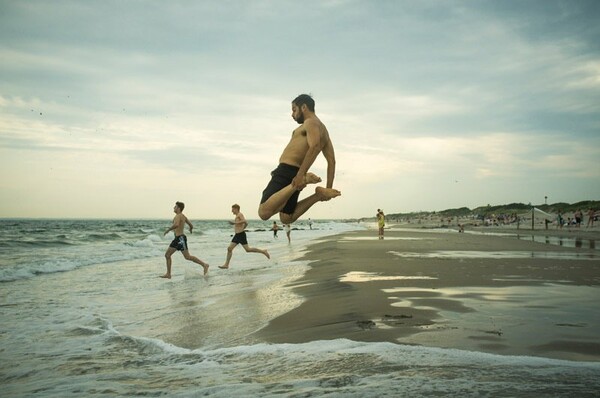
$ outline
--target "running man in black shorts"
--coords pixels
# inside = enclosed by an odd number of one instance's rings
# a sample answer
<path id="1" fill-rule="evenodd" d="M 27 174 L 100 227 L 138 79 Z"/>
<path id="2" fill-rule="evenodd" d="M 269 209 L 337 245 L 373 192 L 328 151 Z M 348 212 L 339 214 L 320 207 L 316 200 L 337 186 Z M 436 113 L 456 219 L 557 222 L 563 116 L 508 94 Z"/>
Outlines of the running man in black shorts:
<path id="1" fill-rule="evenodd" d="M 290 141 L 282 153 L 279 166 L 271 174 L 272 178 L 263 192 L 258 212 L 259 216 L 262 220 L 267 220 L 279 212 L 281 223 L 290 224 L 295 221 L 317 202 L 326 201 L 341 195 L 340 191 L 332 188 L 335 175 L 335 155 L 333 146 L 326 128 L 316 115 L 314 111 L 314 101 L 308 94 L 302 94 L 292 101 L 292 116 L 301 126 L 294 130 Z M 307 184 L 315 184 L 321 182 L 321 178 L 308 171 L 320 153 L 322 152 L 327 162 L 327 178 L 326 187 L 316 187 L 315 193 L 298 202 L 300 191 L 305 188 Z"/>
<path id="2" fill-rule="evenodd" d="M 240 211 L 240 207 L 237 203 L 232 206 L 232 212 L 235 216 L 235 220 L 230 222 L 230 224 L 234 225 L 234 230 L 235 234 L 227 250 L 227 255 L 225 264 L 219 268 L 228 270 L 233 250 L 238 244 L 242 245 L 246 252 L 259 253 L 263 254 L 270 260 L 270 256 L 267 250 L 249 247 L 247 239 L 246 232 L 244 231 L 248 224 L 244 216 Z"/>
<path id="3" fill-rule="evenodd" d="M 192 261 L 202 266 L 204 270 L 204 275 L 206 275 L 208 271 L 209 265 L 196 257 L 191 255 L 188 248 L 186 235 L 184 233 L 184 227 L 186 223 L 189 227 L 190 233 L 192 232 L 193 226 L 187 218 L 182 212 L 185 206 L 183 202 L 176 202 L 174 209 L 176 215 L 173 220 L 173 225 L 165 231 L 164 235 L 171 231 L 175 231 L 175 237 L 169 246 L 165 254 L 167 271 L 164 275 L 160 277 L 170 279 L 171 277 L 171 269 L 172 261 L 171 256 L 177 251 L 181 251 L 185 259 L 189 261 Z"/>

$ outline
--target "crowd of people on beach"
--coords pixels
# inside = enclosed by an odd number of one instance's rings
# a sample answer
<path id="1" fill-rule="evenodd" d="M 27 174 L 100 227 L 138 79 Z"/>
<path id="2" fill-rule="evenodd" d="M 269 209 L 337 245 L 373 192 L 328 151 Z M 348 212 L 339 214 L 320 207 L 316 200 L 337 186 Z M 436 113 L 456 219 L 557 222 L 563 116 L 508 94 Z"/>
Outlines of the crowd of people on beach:
<path id="1" fill-rule="evenodd" d="M 574 216 L 565 218 L 561 211 L 559 211 L 557 216 L 556 223 L 556 228 L 573 227 L 580 228 L 584 222 L 584 214 L 581 209 L 577 209 L 572 215 Z M 596 222 L 600 216 L 600 211 L 597 211 L 590 207 L 587 213 L 587 228 L 594 227 L 594 222 Z"/>
<path id="2" fill-rule="evenodd" d="M 512 224 L 517 222 L 519 217 L 515 212 L 510 214 L 506 214 L 492 215 L 484 219 L 484 224 L 487 226 L 496 226 L 503 225 Z"/>
<path id="3" fill-rule="evenodd" d="M 551 219 L 549 213 L 544 217 L 540 217 L 547 229 L 551 224 L 557 229 L 561 229 L 564 227 L 568 227 L 581 228 L 585 221 L 586 216 L 587 218 L 586 228 L 594 227 L 594 222 L 598 221 L 598 217 L 600 217 L 600 211 L 597 211 L 590 207 L 586 215 L 582 210 L 578 209 L 568 216 L 561 210 L 558 210 L 554 219 Z M 531 218 L 524 215 L 518 215 L 515 213 L 508 215 L 491 215 L 483 220 L 485 226 L 498 226 L 516 224 L 518 225 Z"/>

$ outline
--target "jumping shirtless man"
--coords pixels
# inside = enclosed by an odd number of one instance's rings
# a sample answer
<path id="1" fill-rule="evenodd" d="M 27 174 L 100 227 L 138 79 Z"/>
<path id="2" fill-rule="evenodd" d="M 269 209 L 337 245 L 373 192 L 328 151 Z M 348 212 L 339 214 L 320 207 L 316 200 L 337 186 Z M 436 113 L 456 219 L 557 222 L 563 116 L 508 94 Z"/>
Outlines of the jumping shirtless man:
<path id="1" fill-rule="evenodd" d="M 341 195 L 340 191 L 332 188 L 335 175 L 335 155 L 333 146 L 326 128 L 316 115 L 314 109 L 315 102 L 310 95 L 302 94 L 292 101 L 292 117 L 301 126 L 294 130 L 290 141 L 284 150 L 279 160 L 280 164 L 271 174 L 272 178 L 263 192 L 258 212 L 260 219 L 267 220 L 278 212 L 282 223 L 290 224 L 295 221 L 317 202 L 326 201 Z M 321 182 L 321 178 L 308 171 L 321 151 L 327 162 L 327 176 L 326 187 L 315 187 L 315 193 L 298 202 L 299 192 L 309 184 L 315 184 Z"/>
<path id="2" fill-rule="evenodd" d="M 165 231 L 164 235 L 171 231 L 174 231 L 175 237 L 171 243 L 165 254 L 167 271 L 164 275 L 160 277 L 170 279 L 171 277 L 171 269 L 172 261 L 171 256 L 177 251 L 182 251 L 184 258 L 189 261 L 192 261 L 202 266 L 204 270 L 204 275 L 206 275 L 209 269 L 209 265 L 196 257 L 191 255 L 189 252 L 187 244 L 187 238 L 184 232 L 184 227 L 187 223 L 191 233 L 193 228 L 191 223 L 182 212 L 185 206 L 183 202 L 176 202 L 174 209 L 176 216 L 174 217 L 172 226 Z"/>

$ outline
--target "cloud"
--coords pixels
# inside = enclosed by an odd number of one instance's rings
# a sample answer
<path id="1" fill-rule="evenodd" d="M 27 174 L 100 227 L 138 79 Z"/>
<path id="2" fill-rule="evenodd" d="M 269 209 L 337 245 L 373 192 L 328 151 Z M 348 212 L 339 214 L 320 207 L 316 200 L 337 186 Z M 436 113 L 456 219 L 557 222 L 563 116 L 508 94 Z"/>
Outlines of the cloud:
<path id="1" fill-rule="evenodd" d="M 175 195 L 200 197 L 209 217 L 229 216 L 229 209 L 219 210 L 233 196 L 254 204 L 297 124 L 290 118 L 290 101 L 301 92 L 314 93 L 318 114 L 328 127 L 339 160 L 336 182 L 344 192 L 343 198 L 310 210 L 313 217 L 360 216 L 373 207 L 438 208 L 503 198 L 518 201 L 543 195 L 581 199 L 579 192 L 597 196 L 599 144 L 600 60 L 596 2 L 483 2 L 467 5 L 461 2 L 372 2 L 332 0 L 324 2 L 263 1 L 193 2 L 3 2 L 0 20 L 0 148 L 4 198 L 25 195 L 29 185 L 44 187 L 40 201 L 17 214 L 42 214 L 44 207 L 64 210 L 55 187 L 68 185 L 74 201 L 90 200 L 108 215 L 122 211 L 109 203 L 129 198 L 137 203 L 138 215 L 152 215 Z M 313 169 L 323 175 L 326 165 L 320 156 Z M 92 192 L 100 192 L 113 200 L 91 200 Z M 15 214 L 15 209 L 4 204 L 0 214 Z M 511 188 L 535 178 L 524 190 Z"/>

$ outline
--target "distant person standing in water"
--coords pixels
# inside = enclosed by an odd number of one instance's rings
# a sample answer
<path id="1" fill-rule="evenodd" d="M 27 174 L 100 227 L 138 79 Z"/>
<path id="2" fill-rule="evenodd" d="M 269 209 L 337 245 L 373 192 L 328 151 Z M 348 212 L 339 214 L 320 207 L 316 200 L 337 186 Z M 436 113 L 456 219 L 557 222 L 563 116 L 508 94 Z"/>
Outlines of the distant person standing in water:
<path id="1" fill-rule="evenodd" d="M 240 207 L 237 203 L 232 206 L 232 212 L 235 216 L 234 221 L 229 221 L 234 227 L 235 234 L 227 250 L 227 255 L 225 264 L 218 267 L 222 269 L 228 269 L 230 261 L 232 257 L 233 249 L 239 244 L 241 243 L 246 252 L 256 253 L 260 253 L 264 255 L 270 260 L 270 256 L 267 250 L 253 248 L 248 245 L 245 229 L 248 224 L 244 216 L 240 211 Z"/>
<path id="2" fill-rule="evenodd" d="M 322 201 L 328 201 L 342 194 L 339 190 L 333 189 L 333 183 L 335 175 L 335 155 L 333 145 L 327 129 L 315 113 L 315 102 L 310 95 L 302 94 L 292 101 L 292 117 L 300 126 L 293 131 L 291 138 L 280 157 L 278 167 L 271 172 L 271 179 L 263 193 L 258 211 L 259 216 L 262 220 L 266 220 L 278 213 L 282 223 L 287 224 L 293 223 L 316 203 Z M 321 178 L 308 171 L 321 152 L 327 161 L 327 176 L 326 187 L 315 187 L 315 193 L 298 202 L 300 192 L 309 184 L 315 184 L 321 182 Z"/>
<path id="3" fill-rule="evenodd" d="M 277 235 L 277 233 L 279 229 L 278 225 L 277 224 L 275 220 L 273 223 L 272 229 L 271 229 L 273 232 L 273 237 L 275 238 L 279 237 Z"/>
<path id="4" fill-rule="evenodd" d="M 285 230 L 288 241 L 288 243 L 291 243 L 291 225 L 289 224 L 284 224 L 284 230 Z"/>
<path id="5" fill-rule="evenodd" d="M 589 229 L 590 225 L 592 228 L 594 225 L 594 219 L 596 216 L 595 211 L 594 209 L 590 207 L 588 211 L 588 219 L 587 226 Z"/>
<path id="6" fill-rule="evenodd" d="M 174 231 L 175 237 L 171 243 L 165 254 L 167 271 L 160 277 L 170 279 L 171 277 L 172 255 L 177 251 L 181 251 L 185 259 L 196 263 L 202 266 L 204 270 L 204 275 L 208 274 L 209 265 L 196 257 L 191 255 L 188 248 L 186 235 L 184 233 L 184 227 L 186 223 L 189 227 L 190 232 L 192 234 L 193 226 L 187 217 L 182 212 L 185 206 L 183 202 L 176 202 L 174 209 L 176 216 L 174 217 L 172 226 L 165 231 L 164 235 L 171 231 Z"/>

